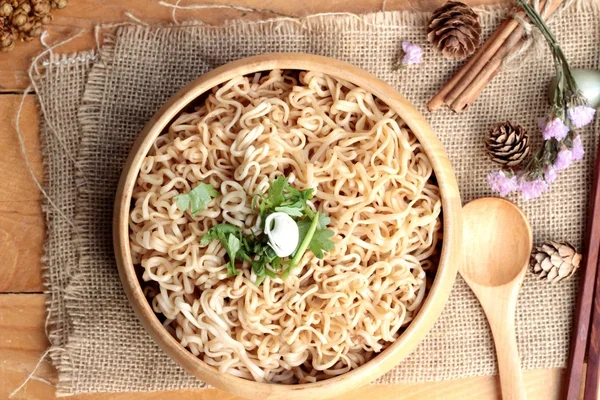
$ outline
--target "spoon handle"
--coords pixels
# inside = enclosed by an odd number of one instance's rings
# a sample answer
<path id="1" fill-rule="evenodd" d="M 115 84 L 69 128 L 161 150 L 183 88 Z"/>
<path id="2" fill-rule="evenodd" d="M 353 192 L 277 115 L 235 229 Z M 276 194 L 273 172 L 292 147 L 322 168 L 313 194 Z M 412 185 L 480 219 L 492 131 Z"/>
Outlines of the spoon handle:
<path id="1" fill-rule="evenodd" d="M 494 306 L 488 308 L 486 311 L 495 343 L 502 395 L 502 400 L 526 400 L 526 395 L 522 375 L 520 359 L 517 346 L 515 324 L 516 295 L 505 302 L 497 301 Z"/>

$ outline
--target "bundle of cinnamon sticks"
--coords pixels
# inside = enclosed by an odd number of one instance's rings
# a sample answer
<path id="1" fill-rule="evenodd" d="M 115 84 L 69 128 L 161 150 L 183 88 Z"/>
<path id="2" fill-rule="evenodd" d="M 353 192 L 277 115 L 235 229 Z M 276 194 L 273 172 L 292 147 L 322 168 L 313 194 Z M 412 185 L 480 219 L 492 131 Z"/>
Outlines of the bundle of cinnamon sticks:
<path id="1" fill-rule="evenodd" d="M 439 91 L 427 104 L 428 109 L 433 112 L 445 104 L 451 109 L 458 113 L 467 110 L 477 99 L 486 86 L 501 70 L 503 61 L 521 48 L 525 41 L 525 29 L 519 21 L 528 19 L 523 11 L 519 10 L 516 14 L 505 20 L 494 32 L 490 37 Z M 546 19 L 554 13 L 564 0 L 539 0 L 539 10 L 546 10 L 545 15 L 541 15 Z M 547 1 L 551 3 L 546 6 Z"/>

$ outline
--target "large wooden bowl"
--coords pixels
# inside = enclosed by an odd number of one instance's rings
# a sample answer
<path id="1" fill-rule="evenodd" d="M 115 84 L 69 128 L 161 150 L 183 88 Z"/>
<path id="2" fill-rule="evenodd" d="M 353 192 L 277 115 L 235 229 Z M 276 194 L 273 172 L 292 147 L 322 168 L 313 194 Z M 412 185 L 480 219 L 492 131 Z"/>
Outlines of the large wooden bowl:
<path id="1" fill-rule="evenodd" d="M 172 97 L 149 121 L 132 148 L 122 173 L 116 197 L 114 215 L 114 248 L 120 276 L 126 293 L 133 308 L 147 331 L 166 353 L 189 372 L 209 384 L 243 397 L 263 400 L 270 399 L 301 400 L 332 397 L 370 382 L 389 371 L 411 352 L 428 333 L 439 316 L 449 296 L 461 257 L 461 204 L 457 183 L 447 156 L 440 142 L 421 114 L 405 99 L 383 81 L 359 68 L 330 58 L 305 54 L 268 54 L 239 60 L 222 66 L 201 76 Z M 165 131 L 171 121 L 187 106 L 210 89 L 237 76 L 274 69 L 290 69 L 316 71 L 349 81 L 369 91 L 386 103 L 406 122 L 421 143 L 432 164 L 441 192 L 443 219 L 443 238 L 441 256 L 434 282 L 418 314 L 397 340 L 384 351 L 365 364 L 343 375 L 315 383 L 291 385 L 259 383 L 219 372 L 193 355 L 165 330 L 144 296 L 131 257 L 128 224 L 132 194 L 142 161 L 147 154 L 156 138 Z"/>

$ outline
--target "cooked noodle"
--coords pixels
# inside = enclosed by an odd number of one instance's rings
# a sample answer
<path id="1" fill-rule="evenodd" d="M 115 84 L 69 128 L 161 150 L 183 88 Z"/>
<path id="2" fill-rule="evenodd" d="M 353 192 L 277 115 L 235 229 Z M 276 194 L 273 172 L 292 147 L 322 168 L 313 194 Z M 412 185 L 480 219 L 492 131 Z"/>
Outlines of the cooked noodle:
<path id="1" fill-rule="evenodd" d="M 418 141 L 396 114 L 372 94 L 348 82 L 318 73 L 273 71 L 237 77 L 212 90 L 194 111 L 181 113 L 165 134 L 158 137 L 149 155 L 144 159 L 133 197 L 135 201 L 130 218 L 130 239 L 134 262 L 143 268 L 143 280 L 152 283 L 144 288 L 155 312 L 164 316 L 164 325 L 189 351 L 222 372 L 262 382 L 307 383 L 338 375 L 360 366 L 395 340 L 419 310 L 426 293 L 426 271 L 433 268 L 432 255 L 441 236 L 441 202 L 430 163 Z M 254 284 L 256 277 L 247 263 L 237 263 L 243 274 L 228 278 L 226 252 L 218 240 L 200 248 L 200 237 L 216 224 L 225 222 L 243 228 L 245 233 L 255 232 L 261 222 L 251 207 L 252 195 L 266 192 L 271 181 L 282 174 L 296 189 L 316 189 L 309 206 L 330 216 L 335 248 L 319 260 L 309 250 L 287 280 L 267 278 L 259 287 Z M 194 216 L 178 209 L 172 197 L 190 190 L 201 182 L 212 184 L 222 194 Z"/>

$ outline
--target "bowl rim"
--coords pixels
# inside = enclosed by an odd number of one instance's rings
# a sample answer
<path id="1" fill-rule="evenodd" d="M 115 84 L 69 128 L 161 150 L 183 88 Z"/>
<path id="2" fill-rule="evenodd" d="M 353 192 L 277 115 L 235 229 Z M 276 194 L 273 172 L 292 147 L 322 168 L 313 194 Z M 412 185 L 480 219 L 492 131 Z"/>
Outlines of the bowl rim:
<path id="1" fill-rule="evenodd" d="M 115 199 L 113 226 L 114 250 L 120 278 L 131 305 L 146 330 L 162 349 L 181 366 L 198 378 L 214 386 L 240 396 L 264 399 L 285 396 L 290 399 L 330 397 L 366 384 L 389 371 L 410 353 L 423 339 L 437 320 L 450 294 L 462 255 L 462 235 L 461 202 L 457 183 L 448 158 L 439 140 L 421 113 L 392 87 L 373 75 L 355 66 L 332 58 L 302 53 L 271 53 L 237 60 L 214 69 L 200 76 L 171 97 L 152 117 L 138 136 L 130 152 L 121 174 Z M 428 295 L 416 316 L 406 329 L 389 347 L 361 366 L 344 374 L 319 382 L 292 385 L 261 383 L 220 372 L 194 355 L 169 334 L 162 325 L 143 294 L 132 260 L 129 242 L 129 218 L 132 193 L 142 162 L 155 140 L 182 110 L 204 93 L 236 76 L 274 69 L 288 69 L 320 72 L 346 80 L 371 92 L 395 111 L 415 134 L 432 164 L 442 199 L 443 229 L 442 248 L 437 271 Z"/>

